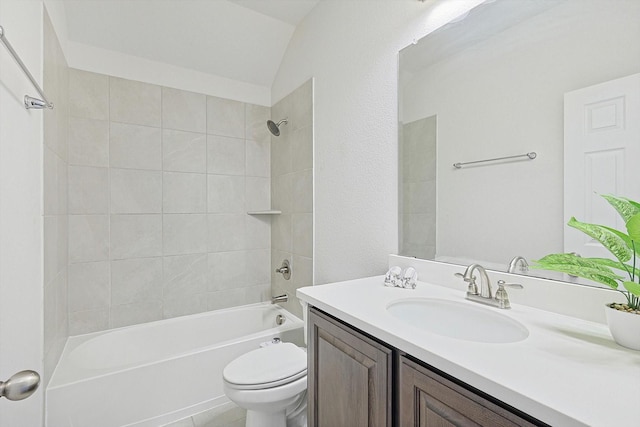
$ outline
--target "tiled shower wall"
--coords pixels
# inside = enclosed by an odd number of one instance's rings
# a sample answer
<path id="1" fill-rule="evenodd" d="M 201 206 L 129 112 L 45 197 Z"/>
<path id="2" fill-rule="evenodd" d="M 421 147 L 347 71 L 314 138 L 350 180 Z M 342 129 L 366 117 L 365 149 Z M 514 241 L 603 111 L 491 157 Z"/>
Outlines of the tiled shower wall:
<path id="1" fill-rule="evenodd" d="M 68 336 L 67 307 L 67 260 L 68 244 L 67 229 L 68 225 L 67 196 L 67 166 L 68 152 L 67 148 L 68 120 L 68 66 L 46 11 L 44 15 L 44 45 L 43 82 L 44 90 L 54 105 L 55 109 L 36 112 L 43 115 L 44 124 L 43 173 L 44 269 L 43 289 L 44 293 L 44 385 L 48 384 Z"/>
<path id="2" fill-rule="evenodd" d="M 436 160 L 437 120 L 436 115 L 403 124 L 400 133 L 400 172 L 401 176 L 400 201 L 400 254 L 425 259 L 434 259 L 436 249 Z"/>
<path id="3" fill-rule="evenodd" d="M 277 122 L 286 117 L 288 123 L 280 127 L 281 133 L 279 137 L 271 136 L 271 193 L 273 209 L 283 211 L 280 215 L 274 216 L 272 222 L 272 283 L 274 295 L 288 293 L 290 302 L 282 304 L 286 309 L 302 318 L 302 309 L 295 295 L 296 288 L 313 285 L 313 80 L 309 80 L 272 107 L 273 120 Z M 275 266 L 279 266 L 285 258 L 291 262 L 292 274 L 290 280 L 285 280 L 281 274 L 275 273 Z"/>
<path id="4" fill-rule="evenodd" d="M 269 219 L 247 215 L 246 211 L 270 209 L 270 138 L 265 124 L 270 115 L 270 108 L 72 69 L 69 76 L 69 331 L 72 335 L 261 301 L 270 297 L 271 231 Z"/>

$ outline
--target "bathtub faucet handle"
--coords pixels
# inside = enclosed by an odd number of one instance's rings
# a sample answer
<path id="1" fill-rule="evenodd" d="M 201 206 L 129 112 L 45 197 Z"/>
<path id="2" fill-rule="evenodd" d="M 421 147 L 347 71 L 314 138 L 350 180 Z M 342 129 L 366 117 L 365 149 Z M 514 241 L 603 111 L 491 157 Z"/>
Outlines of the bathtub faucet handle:
<path id="1" fill-rule="evenodd" d="M 281 294 L 283 295 L 273 296 L 271 301 L 273 305 L 274 304 L 283 302 L 287 302 L 289 297 L 288 298 L 288 294 Z"/>
<path id="2" fill-rule="evenodd" d="M 285 280 L 289 280 L 291 276 L 291 267 L 289 261 L 285 259 L 280 267 L 275 269 L 276 274 L 277 273 L 281 273 L 283 276 Z"/>

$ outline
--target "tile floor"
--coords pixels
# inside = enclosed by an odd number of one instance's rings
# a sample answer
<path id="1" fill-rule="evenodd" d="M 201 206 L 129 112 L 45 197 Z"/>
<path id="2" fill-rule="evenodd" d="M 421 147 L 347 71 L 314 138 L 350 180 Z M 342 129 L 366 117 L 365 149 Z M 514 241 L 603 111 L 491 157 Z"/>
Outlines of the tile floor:
<path id="1" fill-rule="evenodd" d="M 236 406 L 232 402 L 194 415 L 164 426 L 165 427 L 245 427 L 246 410 Z"/>

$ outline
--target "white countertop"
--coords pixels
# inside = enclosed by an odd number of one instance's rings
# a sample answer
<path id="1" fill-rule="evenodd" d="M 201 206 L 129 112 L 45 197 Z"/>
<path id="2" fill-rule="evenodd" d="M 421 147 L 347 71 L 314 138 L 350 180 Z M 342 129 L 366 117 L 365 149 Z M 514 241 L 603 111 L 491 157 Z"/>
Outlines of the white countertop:
<path id="1" fill-rule="evenodd" d="M 385 287 L 382 276 L 373 277 L 298 289 L 298 298 L 409 354 L 518 409 L 553 426 L 563 427 L 580 426 L 608 427 L 619 426 L 640 426 L 637 401 L 640 396 L 640 352 L 627 349 L 616 344 L 611 337 L 606 325 L 549 312 L 512 303 L 512 310 L 502 310 L 467 301 L 463 291 L 420 282 L 415 290 Z M 528 328 L 530 334 L 525 340 L 506 344 L 470 342 L 438 335 L 413 327 L 394 317 L 385 308 L 394 301 L 413 297 L 450 299 L 495 311 L 517 320 Z M 468 328 L 482 328 L 482 324 L 470 324 Z"/>

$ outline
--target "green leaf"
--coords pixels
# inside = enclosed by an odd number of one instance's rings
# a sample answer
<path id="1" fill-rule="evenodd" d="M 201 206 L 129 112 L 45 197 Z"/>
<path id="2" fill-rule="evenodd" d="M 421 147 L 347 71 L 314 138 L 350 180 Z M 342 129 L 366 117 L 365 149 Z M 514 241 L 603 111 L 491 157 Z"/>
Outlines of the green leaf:
<path id="1" fill-rule="evenodd" d="M 632 240 L 628 235 L 618 230 L 605 226 L 600 226 L 604 229 L 608 230 L 622 239 L 630 250 L 635 251 L 636 254 L 640 255 L 640 245 L 633 245 Z"/>
<path id="2" fill-rule="evenodd" d="M 632 294 L 640 297 L 640 284 L 633 282 L 629 281 L 625 281 L 624 283 L 623 281 L 623 286 Z"/>
<path id="3" fill-rule="evenodd" d="M 622 281 L 624 278 L 616 274 L 606 265 L 610 262 L 615 263 L 615 261 L 608 260 L 604 263 L 587 258 L 582 258 L 572 254 L 550 254 L 539 260 L 533 262 L 530 268 L 537 269 L 542 269 L 556 271 L 592 280 L 596 282 L 605 284 L 613 289 L 617 289 L 618 285 L 618 281 Z"/>
<path id="4" fill-rule="evenodd" d="M 553 265 L 555 264 L 572 265 L 598 270 L 605 273 L 614 275 L 610 268 L 612 266 L 601 263 L 590 258 L 583 258 L 574 254 L 566 253 L 562 253 L 558 254 L 549 254 L 537 261 L 532 261 L 542 265 Z M 617 261 L 608 260 L 614 263 Z"/>
<path id="5" fill-rule="evenodd" d="M 631 239 L 635 242 L 640 243 L 640 212 L 628 220 L 626 224 L 627 231 Z"/>
<path id="6" fill-rule="evenodd" d="M 600 270 L 576 265 L 566 264 L 534 264 L 529 267 L 533 269 L 542 269 L 556 271 L 580 277 L 600 283 L 604 284 L 614 289 L 618 289 L 618 284 L 617 280 L 623 279 L 611 272 L 608 274 Z"/>
<path id="7" fill-rule="evenodd" d="M 640 205 L 635 202 L 631 201 L 627 199 L 614 196 L 610 195 L 600 195 L 612 206 L 613 206 L 620 215 L 626 224 L 634 215 L 640 214 Z"/>
<path id="8" fill-rule="evenodd" d="M 617 269 L 622 271 L 629 272 L 633 272 L 635 277 L 640 277 L 640 269 L 636 268 L 635 269 L 630 265 L 621 263 L 618 261 L 606 258 L 585 258 L 587 259 L 608 267 Z"/>
<path id="9" fill-rule="evenodd" d="M 599 242 L 619 260 L 624 263 L 630 260 L 633 253 L 625 241 L 618 234 L 613 232 L 607 227 L 594 224 L 583 223 L 572 217 L 568 223 L 568 225 L 583 232 Z"/>

